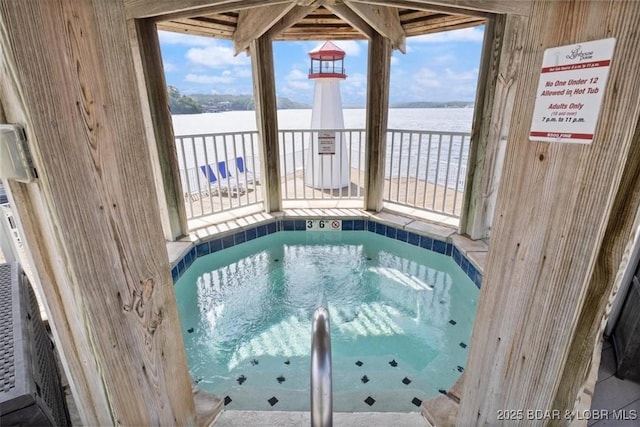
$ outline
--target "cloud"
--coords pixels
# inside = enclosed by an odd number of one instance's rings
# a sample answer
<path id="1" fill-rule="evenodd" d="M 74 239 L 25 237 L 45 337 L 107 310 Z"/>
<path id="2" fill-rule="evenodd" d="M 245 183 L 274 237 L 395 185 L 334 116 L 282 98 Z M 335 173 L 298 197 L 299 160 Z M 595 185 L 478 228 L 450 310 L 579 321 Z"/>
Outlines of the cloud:
<path id="1" fill-rule="evenodd" d="M 452 42 L 482 42 L 484 37 L 484 27 L 473 27 L 471 28 L 467 28 L 417 36 L 407 38 L 407 42 L 435 43 Z"/>
<path id="2" fill-rule="evenodd" d="M 164 72 L 166 73 L 171 72 L 176 70 L 177 68 L 174 64 L 166 62 L 163 64 Z"/>
<path id="3" fill-rule="evenodd" d="M 234 83 L 235 79 L 230 72 L 226 71 L 219 76 L 213 75 L 187 74 L 184 79 L 185 81 L 193 83 L 204 84 L 227 84 Z"/>
<path id="4" fill-rule="evenodd" d="M 188 50 L 185 56 L 192 63 L 206 66 L 210 68 L 225 68 L 231 66 L 246 66 L 250 65 L 250 58 L 243 54 L 236 56 L 233 55 L 233 50 L 231 46 L 226 46 L 216 43 L 214 45 L 203 47 L 195 47 L 188 49 Z"/>
<path id="5" fill-rule="evenodd" d="M 467 71 L 459 72 L 455 72 L 447 68 L 445 71 L 446 78 L 449 80 L 455 81 L 472 80 L 476 80 L 478 76 L 478 69 L 475 69 Z"/>
<path id="6" fill-rule="evenodd" d="M 423 88 L 433 88 L 440 87 L 441 85 L 438 74 L 434 71 L 428 68 L 423 68 L 416 72 L 413 76 L 413 81 L 418 85 Z"/>
<path id="7" fill-rule="evenodd" d="M 287 88 L 287 92 L 292 93 L 295 91 L 304 90 L 310 91 L 312 87 L 311 83 L 308 79 L 308 75 L 298 69 L 292 69 L 285 78 Z"/>
<path id="8" fill-rule="evenodd" d="M 171 45 L 201 46 L 209 46 L 216 43 L 215 39 L 199 36 L 163 31 L 158 31 L 159 38 L 160 44 Z"/>

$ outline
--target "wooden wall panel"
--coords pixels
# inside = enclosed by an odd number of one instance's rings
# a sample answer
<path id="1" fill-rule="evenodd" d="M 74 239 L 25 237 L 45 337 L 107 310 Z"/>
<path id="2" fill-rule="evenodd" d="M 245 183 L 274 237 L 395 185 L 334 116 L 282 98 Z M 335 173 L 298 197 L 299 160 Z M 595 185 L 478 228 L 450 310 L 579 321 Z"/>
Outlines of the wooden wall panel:
<path id="1" fill-rule="evenodd" d="M 640 51 L 637 47 L 640 30 L 640 2 L 539 1 L 534 3 L 524 45 L 523 62 L 498 198 L 491 241 L 470 352 L 465 385 L 457 426 L 499 424 L 498 409 L 537 410 L 557 409 L 562 414 L 572 409 L 577 397 L 577 384 L 584 382 L 585 364 L 590 363 L 594 340 L 599 338 L 593 328 L 606 315 L 601 296 L 607 299 L 613 287 L 620 259 L 629 239 L 628 231 L 639 207 L 636 195 L 640 182 L 635 178 L 640 160 L 633 145 L 640 115 Z M 596 133 L 591 145 L 541 143 L 528 141 L 543 52 L 546 48 L 614 37 L 617 41 Z M 526 420 L 527 425 L 547 425 L 548 420 Z M 569 379 L 573 384 L 560 384 Z M 586 315 L 591 309 L 593 318 Z"/>
<path id="2" fill-rule="evenodd" d="M 130 42 L 122 4 L 96 0 L 4 1 L 0 1 L 0 22 L 4 66 L 3 73 L 11 77 L 8 87 L 14 98 L 1 100 L 9 120 L 24 120 L 40 181 L 26 186 L 10 184 L 16 194 L 17 210 L 23 220 L 26 240 L 57 331 L 67 357 L 64 363 L 73 380 L 85 424 L 122 425 L 194 424 L 195 410 L 159 214 Z"/>

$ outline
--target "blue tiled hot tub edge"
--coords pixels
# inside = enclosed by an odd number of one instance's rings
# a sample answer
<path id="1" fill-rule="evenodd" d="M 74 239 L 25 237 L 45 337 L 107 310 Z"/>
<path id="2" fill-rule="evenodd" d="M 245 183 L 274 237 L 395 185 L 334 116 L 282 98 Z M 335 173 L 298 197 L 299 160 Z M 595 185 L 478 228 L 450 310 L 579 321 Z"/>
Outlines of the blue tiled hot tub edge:
<path id="1" fill-rule="evenodd" d="M 342 219 L 342 232 L 357 231 L 366 231 L 371 232 L 427 249 L 452 257 L 456 263 L 479 289 L 482 283 L 482 271 L 452 242 L 450 237 L 444 240 L 413 231 L 406 230 L 400 226 L 392 226 L 370 218 Z M 184 272 L 198 257 L 210 254 L 267 235 L 283 231 L 306 231 L 306 225 L 307 219 L 291 219 L 283 218 L 273 220 L 220 235 L 207 240 L 194 243 L 172 264 L 171 272 L 174 283 L 181 277 Z"/>

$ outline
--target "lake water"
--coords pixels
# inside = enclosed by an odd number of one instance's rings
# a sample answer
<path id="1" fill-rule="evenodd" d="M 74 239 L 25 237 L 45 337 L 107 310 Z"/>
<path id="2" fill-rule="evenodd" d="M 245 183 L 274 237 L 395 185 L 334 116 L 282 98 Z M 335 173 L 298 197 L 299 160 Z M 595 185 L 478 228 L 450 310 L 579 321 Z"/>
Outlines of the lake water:
<path id="1" fill-rule="evenodd" d="M 178 154 L 184 193 L 200 192 L 208 186 L 208 182 L 200 172 L 207 164 L 216 165 L 221 161 L 233 165 L 235 157 L 243 157 L 252 171 L 260 171 L 260 164 L 255 111 L 231 111 L 227 112 L 188 115 L 173 115 L 174 132 L 178 140 Z M 434 136 L 406 133 L 387 137 L 387 156 L 385 168 L 387 178 L 413 177 L 460 190 L 464 184 L 469 143 L 469 137 L 455 136 Z M 470 108 L 426 108 L 422 109 L 390 109 L 387 128 L 393 130 L 470 133 L 474 109 Z M 311 155 L 310 146 L 311 137 L 300 132 L 283 135 L 280 142 L 281 170 L 282 175 L 303 169 Z M 356 132 L 352 134 L 337 135 L 344 140 L 346 161 L 353 169 L 364 170 L 364 134 Z M 298 110 L 278 110 L 278 126 L 280 130 L 294 129 L 301 130 L 310 128 L 312 109 Z M 345 129 L 365 129 L 366 109 L 343 109 Z M 231 135 L 215 137 L 178 138 L 187 135 L 205 135 L 254 131 L 253 135 Z"/>
<path id="2" fill-rule="evenodd" d="M 389 109 L 388 129 L 459 132 L 470 132 L 471 128 L 473 112 L 473 108 L 427 108 L 423 109 Z M 257 129 L 255 111 L 231 111 L 227 112 L 186 115 L 173 115 L 174 132 L 176 136 L 194 134 L 246 131 L 253 131 Z M 309 129 L 311 121 L 311 109 L 303 110 L 278 110 L 278 123 L 280 129 Z M 343 109 L 345 129 L 365 129 L 366 109 Z"/>

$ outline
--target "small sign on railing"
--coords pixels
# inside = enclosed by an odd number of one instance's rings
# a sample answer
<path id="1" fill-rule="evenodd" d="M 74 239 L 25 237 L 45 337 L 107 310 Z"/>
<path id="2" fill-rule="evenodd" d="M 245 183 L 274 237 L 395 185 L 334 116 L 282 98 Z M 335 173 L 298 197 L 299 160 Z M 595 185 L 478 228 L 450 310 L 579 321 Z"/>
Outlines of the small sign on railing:
<path id="1" fill-rule="evenodd" d="M 318 134 L 318 155 L 335 155 L 335 142 L 336 138 L 335 136 L 335 132 L 327 131 L 319 131 Z"/>
<path id="2" fill-rule="evenodd" d="M 308 220 L 306 223 L 306 227 L 307 231 L 342 231 L 342 220 L 332 219 L 334 220 L 330 220 L 324 219 L 326 220 Z"/>

